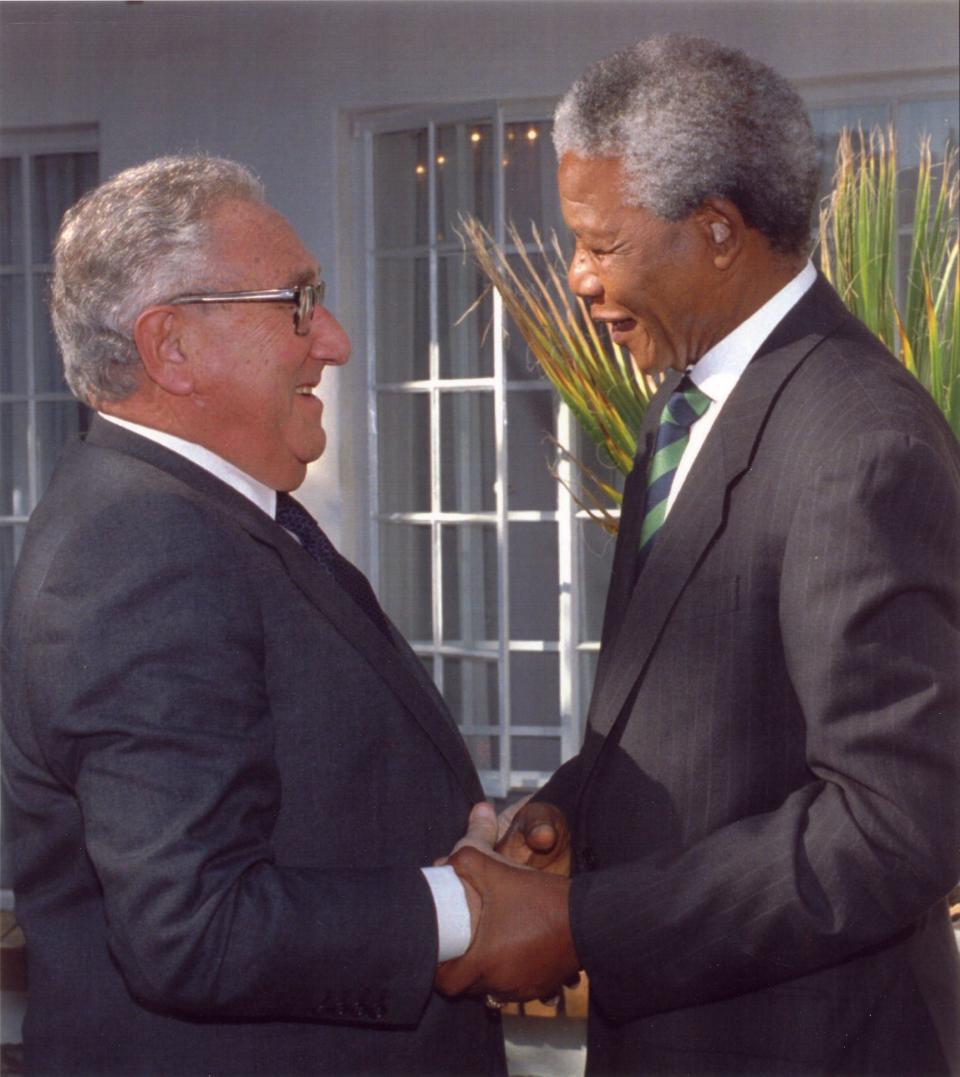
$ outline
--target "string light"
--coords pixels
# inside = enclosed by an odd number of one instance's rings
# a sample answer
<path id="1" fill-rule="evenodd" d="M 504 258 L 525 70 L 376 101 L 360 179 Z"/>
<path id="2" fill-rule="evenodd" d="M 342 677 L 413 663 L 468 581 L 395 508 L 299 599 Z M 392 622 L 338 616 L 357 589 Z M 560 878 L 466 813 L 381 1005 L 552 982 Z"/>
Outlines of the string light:
<path id="1" fill-rule="evenodd" d="M 471 142 L 475 144 L 480 142 L 482 137 L 480 132 L 476 130 L 471 133 L 470 138 Z"/>
<path id="2" fill-rule="evenodd" d="M 440 153 L 436 159 L 437 165 L 442 167 L 446 163 L 446 159 L 444 155 Z"/>
<path id="3" fill-rule="evenodd" d="M 417 164 L 415 169 L 416 175 L 424 175 L 426 172 L 426 166 L 423 164 Z"/>
<path id="4" fill-rule="evenodd" d="M 535 127 L 531 127 L 526 131 L 526 136 L 529 141 L 535 141 L 538 137 L 538 133 Z"/>

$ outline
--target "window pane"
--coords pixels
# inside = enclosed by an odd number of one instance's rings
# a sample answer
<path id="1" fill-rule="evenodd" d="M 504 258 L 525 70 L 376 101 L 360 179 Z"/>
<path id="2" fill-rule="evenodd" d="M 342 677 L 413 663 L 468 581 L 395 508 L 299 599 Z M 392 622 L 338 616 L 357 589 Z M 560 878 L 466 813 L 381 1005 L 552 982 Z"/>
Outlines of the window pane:
<path id="1" fill-rule="evenodd" d="M 456 242 L 461 214 L 471 214 L 477 217 L 489 228 L 492 224 L 492 194 L 493 186 L 492 127 L 487 123 L 461 123 L 437 127 L 436 183 L 438 232 L 436 238 L 437 243 Z"/>
<path id="2" fill-rule="evenodd" d="M 428 511 L 430 507 L 430 457 L 429 396 L 425 393 L 397 393 L 383 392 L 378 395 L 378 443 L 380 511 L 385 513 L 398 512 Z"/>
<path id="3" fill-rule="evenodd" d="M 480 735 L 474 735 L 468 734 L 464 737 L 477 770 L 497 770 L 500 766 L 500 736 Z"/>
<path id="4" fill-rule="evenodd" d="M 557 161 L 551 138 L 552 121 L 543 120 L 510 124 L 506 126 L 504 164 L 506 218 L 515 222 L 523 234 L 527 233 L 531 221 L 536 222 L 545 238 L 549 237 L 550 230 L 563 231 L 556 180 Z"/>
<path id="5" fill-rule="evenodd" d="M 427 131 L 420 129 L 379 135 L 374 138 L 374 201 L 376 246 L 381 247 L 404 247 L 425 244 L 427 240 L 428 181 L 427 172 Z"/>
<path id="6" fill-rule="evenodd" d="M 555 652 L 512 652 L 510 658 L 511 721 L 514 725 L 560 726 L 559 700 L 560 696 L 559 655 Z M 515 767 L 521 765 L 514 760 Z"/>
<path id="7" fill-rule="evenodd" d="M 942 160 L 944 146 L 947 141 L 954 147 L 958 147 L 958 130 L 960 126 L 960 102 L 954 98 L 950 99 L 907 102 L 899 105 L 897 121 L 898 147 L 898 164 L 906 168 L 916 168 L 919 163 L 919 146 L 922 135 L 930 135 L 934 160 Z"/>
<path id="8" fill-rule="evenodd" d="M 592 520 L 581 519 L 576 522 L 580 542 L 579 553 L 579 605 L 581 622 L 579 636 L 580 641 L 599 641 L 602 629 L 603 616 L 612 568 L 616 537 L 610 535 Z"/>
<path id="9" fill-rule="evenodd" d="M 41 494 L 47 484 L 66 442 L 87 428 L 87 410 L 77 401 L 40 401 L 36 403 L 38 480 Z"/>
<path id="10" fill-rule="evenodd" d="M 819 193 L 822 197 L 832 191 L 835 168 L 835 161 L 840 132 L 845 126 L 855 132 L 859 126 L 866 132 L 875 126 L 886 127 L 890 121 L 890 111 L 887 105 L 857 105 L 853 105 L 810 110 L 811 123 L 817 135 L 820 152 L 821 174 Z"/>
<path id="11" fill-rule="evenodd" d="M 444 658 L 443 663 L 444 696 L 458 725 L 499 725 L 498 687 L 498 667 L 495 661 L 467 658 L 462 659 Z M 499 765 L 498 738 L 478 737 L 467 737 L 478 767 L 495 767 Z"/>
<path id="12" fill-rule="evenodd" d="M 523 337 L 508 315 L 505 319 L 507 331 L 505 343 L 505 353 L 506 375 L 509 380 L 536 380 L 544 377 L 537 361 L 529 349 Z M 511 255 L 508 260 L 513 270 L 521 281 L 529 284 L 532 291 L 539 296 L 539 290 L 532 280 L 530 273 L 518 255 Z M 544 282 L 548 283 L 545 258 L 538 254 L 529 254 L 529 259 L 532 263 L 537 274 Z M 529 239 L 528 229 L 521 228 L 521 234 L 524 239 Z"/>
<path id="13" fill-rule="evenodd" d="M 387 523 L 381 523 L 380 528 L 380 580 L 378 588 L 378 597 L 383 607 L 406 639 L 423 641 L 432 639 L 431 590 L 431 550 L 429 526 Z"/>
<path id="14" fill-rule="evenodd" d="M 97 184 L 98 166 L 97 153 L 64 153 L 38 156 L 32 159 L 33 259 L 35 263 L 46 263 L 50 261 L 54 238 L 64 213 L 88 189 Z"/>
<path id="15" fill-rule="evenodd" d="M 441 396 L 441 510 L 462 512 L 493 511 L 495 507 L 495 452 L 494 403 L 492 391 L 445 392 Z"/>
<path id="16" fill-rule="evenodd" d="M 599 651 L 584 651 L 579 654 L 580 670 L 580 712 L 582 716 L 582 728 L 578 732 L 578 740 L 582 740 L 595 680 L 599 656 Z"/>
<path id="17" fill-rule="evenodd" d="M 914 221 L 921 139 L 929 135 L 933 160 L 939 163 L 943 158 L 944 148 L 947 141 L 955 148 L 958 144 L 958 134 L 960 106 L 957 100 L 905 102 L 898 110 L 897 137 L 899 181 L 899 223 L 901 227 L 911 226 Z M 935 201 L 942 172 L 937 168 L 933 178 L 934 182 L 931 201 Z M 909 248 L 909 243 L 903 242 L 900 248 Z M 905 270 L 901 280 L 906 280 Z"/>
<path id="18" fill-rule="evenodd" d="M 30 500 L 27 455 L 29 410 L 25 402 L 0 403 L 0 515 L 26 516 L 33 508 Z"/>
<path id="19" fill-rule="evenodd" d="M 429 266 L 427 257 L 412 259 L 382 259 L 376 265 L 376 295 L 377 315 L 376 346 L 377 380 L 385 383 L 429 378 L 430 321 L 429 316 Z"/>
<path id="20" fill-rule="evenodd" d="M 488 292 L 475 310 L 464 316 L 486 289 L 485 278 L 471 261 L 465 262 L 462 254 L 440 258 L 438 264 L 438 309 L 440 378 L 463 378 L 490 377 L 493 373 L 492 294 Z"/>
<path id="21" fill-rule="evenodd" d="M 0 393 L 28 393 L 28 356 L 26 350 L 26 304 L 24 276 L 18 275 L 0 276 Z"/>
<path id="22" fill-rule="evenodd" d="M 552 390 L 542 391 L 516 391 L 508 393 L 507 401 L 508 489 L 508 503 L 511 510 L 557 510 L 557 481 L 549 470 L 556 455 L 555 436 L 555 399 Z"/>
<path id="23" fill-rule="evenodd" d="M 510 638 L 554 641 L 558 640 L 559 616 L 557 560 L 558 556 L 556 524 L 551 523 L 511 523 L 509 527 L 510 587 Z"/>
<path id="24" fill-rule="evenodd" d="M 37 392 L 69 392 L 63 373 L 63 366 L 58 346 L 54 335 L 50 312 L 50 274 L 34 274 L 34 326 L 35 360 L 34 364 L 35 386 Z"/>
<path id="25" fill-rule="evenodd" d="M 561 742 L 559 737 L 512 736 L 511 741 L 511 766 L 513 770 L 535 770 L 551 773 L 558 768 L 561 762 Z"/>
<path id="26" fill-rule="evenodd" d="M 23 227 L 23 209 L 21 167 L 20 159 L 15 157 L 0 158 L 0 265 L 21 265 L 24 260 Z"/>
<path id="27" fill-rule="evenodd" d="M 499 630 L 497 587 L 497 548 L 495 527 L 490 525 L 458 524 L 442 526 L 443 633 L 445 641 L 471 646 L 486 644 L 496 646 Z"/>

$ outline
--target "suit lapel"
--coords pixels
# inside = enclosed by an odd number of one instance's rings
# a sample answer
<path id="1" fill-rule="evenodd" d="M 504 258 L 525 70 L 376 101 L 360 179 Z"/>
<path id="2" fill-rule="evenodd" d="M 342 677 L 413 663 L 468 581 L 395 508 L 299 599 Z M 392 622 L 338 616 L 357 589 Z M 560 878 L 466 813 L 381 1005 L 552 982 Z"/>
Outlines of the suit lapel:
<path id="1" fill-rule="evenodd" d="M 299 542 L 243 495 L 188 459 L 117 425 L 95 418 L 86 439 L 89 444 L 126 453 L 154 466 L 186 488 L 188 496 L 195 496 L 229 518 L 230 522 L 243 528 L 254 540 L 273 549 L 281 559 L 291 580 L 324 617 L 369 663 L 374 671 L 385 681 L 425 731 L 452 768 L 472 802 L 483 797 L 474 766 L 462 738 L 438 692 L 419 659 L 391 622 L 391 641 L 331 576 L 321 570 Z"/>
<path id="2" fill-rule="evenodd" d="M 616 598 L 608 600 L 603 645 L 587 722 L 598 735 L 588 738 L 582 756 L 581 776 L 585 781 L 604 743 L 643 672 L 679 597 L 726 518 L 729 489 L 749 467 L 760 440 L 767 417 L 784 386 L 811 350 L 848 315 L 840 300 L 821 277 L 807 294 L 776 328 L 743 373 L 697 457 L 636 581 L 632 581 L 633 549 L 628 543 L 636 544 L 644 490 L 640 479 L 630 486 L 630 505 L 625 498 L 626 531 L 619 542 L 610 589 L 630 596 L 625 602 Z M 656 420 L 673 386 L 668 381 L 658 394 L 663 400 L 651 419 Z M 646 456 L 638 461 L 633 474 L 646 475 Z"/>

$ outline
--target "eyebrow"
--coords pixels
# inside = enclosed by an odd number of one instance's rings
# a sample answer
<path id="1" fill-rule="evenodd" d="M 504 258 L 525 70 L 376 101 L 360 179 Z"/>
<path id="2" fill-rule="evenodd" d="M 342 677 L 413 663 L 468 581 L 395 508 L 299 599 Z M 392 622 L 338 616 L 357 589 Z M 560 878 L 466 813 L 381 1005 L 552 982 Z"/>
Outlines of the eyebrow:
<path id="1" fill-rule="evenodd" d="M 313 284 L 320 278 L 321 274 L 319 267 L 312 267 L 314 268 L 300 270 L 294 276 L 290 278 L 286 286 L 291 288 L 301 286 Z"/>

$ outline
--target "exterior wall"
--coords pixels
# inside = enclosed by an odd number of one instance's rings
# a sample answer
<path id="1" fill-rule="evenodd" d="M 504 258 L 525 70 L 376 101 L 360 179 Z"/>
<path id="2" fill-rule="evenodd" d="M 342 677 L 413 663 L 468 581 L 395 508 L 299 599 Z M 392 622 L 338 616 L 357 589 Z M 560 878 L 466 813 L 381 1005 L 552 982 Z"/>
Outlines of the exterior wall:
<path id="1" fill-rule="evenodd" d="M 701 33 L 743 48 L 795 79 L 806 82 L 955 69 L 958 59 L 954 4 L 948 0 L 821 0 L 716 0 L 712 2 L 581 0 L 486 0 L 293 2 L 23 3 L 0 3 L 0 129 L 98 124 L 102 176 L 165 152 L 200 150 L 235 157 L 253 166 L 265 180 L 272 203 L 288 216 L 327 270 L 330 303 L 356 340 L 361 336 L 364 314 L 356 285 L 356 189 L 347 116 L 409 104 L 557 96 L 593 60 L 644 35 L 674 31 Z M 330 450 L 309 476 L 305 497 L 326 518 L 340 521 L 346 548 L 362 557 L 362 511 L 341 517 L 333 508 L 343 491 L 362 489 L 365 478 L 362 396 L 366 376 L 361 354 L 328 381 Z"/>

